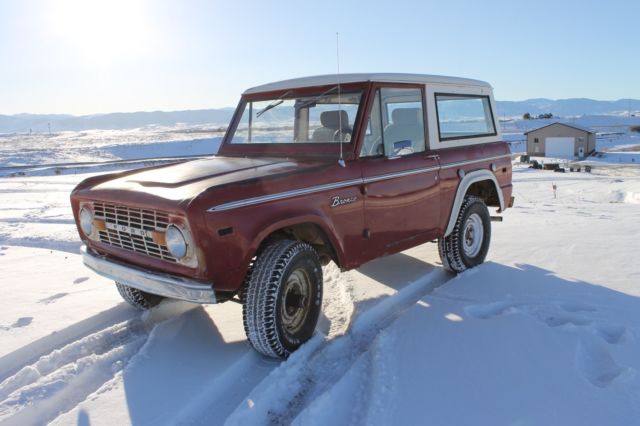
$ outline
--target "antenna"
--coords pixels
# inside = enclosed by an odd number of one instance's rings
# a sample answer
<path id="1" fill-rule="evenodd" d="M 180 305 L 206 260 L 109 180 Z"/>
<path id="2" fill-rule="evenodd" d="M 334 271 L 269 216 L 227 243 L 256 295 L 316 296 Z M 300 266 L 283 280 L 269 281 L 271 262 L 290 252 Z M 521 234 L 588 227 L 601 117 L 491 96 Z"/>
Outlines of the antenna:
<path id="1" fill-rule="evenodd" d="M 338 103 L 339 111 L 338 109 L 339 117 L 339 134 L 340 156 L 338 162 L 341 167 L 347 167 L 343 157 L 343 136 L 342 131 L 343 127 L 342 122 L 341 98 L 340 75 L 339 47 L 339 32 L 336 32 L 336 44 L 337 66 L 337 76 L 338 98 Z"/>

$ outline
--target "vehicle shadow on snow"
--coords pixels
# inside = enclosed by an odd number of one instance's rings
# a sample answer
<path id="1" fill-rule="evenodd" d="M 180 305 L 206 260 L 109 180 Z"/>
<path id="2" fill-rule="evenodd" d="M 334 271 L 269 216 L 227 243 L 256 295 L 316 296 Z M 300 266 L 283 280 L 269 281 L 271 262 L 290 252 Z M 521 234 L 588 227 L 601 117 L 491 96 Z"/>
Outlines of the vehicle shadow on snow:
<path id="1" fill-rule="evenodd" d="M 400 291 L 413 282 L 442 267 L 440 263 L 430 263 L 419 258 L 405 253 L 398 253 L 392 255 L 377 259 L 367 263 L 357 269 L 358 272 L 375 281 L 387 287 L 396 291 Z M 365 310 L 369 307 L 391 296 L 385 295 L 381 295 L 373 298 L 365 298 L 355 302 L 356 312 L 361 312 Z M 428 258 L 433 258 L 433 256 L 428 256 Z M 451 277 L 455 276 L 451 273 Z"/>
<path id="2" fill-rule="evenodd" d="M 298 364 L 287 361 L 269 377 L 269 384 L 248 395 L 255 404 L 238 406 L 230 424 L 298 423 L 303 424 L 343 424 L 357 417 L 364 423 L 412 424 L 427 413 L 434 424 L 467 424 L 477 422 L 479 413 L 486 424 L 627 424 L 639 401 L 640 371 L 640 298 L 587 282 L 562 278 L 547 270 L 527 264 L 512 266 L 488 262 L 457 276 L 431 273 L 435 285 L 407 285 L 358 315 L 346 335 L 336 338 Z M 620 415 L 611 407 L 628 400 L 625 410 Z M 280 389 L 295 389 L 295 392 L 276 394 Z M 612 392 L 615 397 L 607 399 L 606 395 Z"/>
<path id="3" fill-rule="evenodd" d="M 361 273 L 391 288 L 398 290 L 402 288 L 411 282 L 429 273 L 440 266 L 430 263 L 404 253 L 399 253 L 369 262 L 356 270 Z"/>
<path id="4" fill-rule="evenodd" d="M 529 264 L 518 264 L 511 266 L 488 261 L 478 267 L 468 270 L 449 281 L 443 286 L 435 290 L 431 296 L 436 300 L 440 298 L 460 301 L 466 303 L 464 314 L 468 317 L 478 319 L 488 319 L 517 314 L 525 314 L 550 327 L 569 328 L 576 326 L 585 326 L 611 344 L 612 336 L 605 336 L 604 328 L 614 328 L 611 317 L 631 325 L 640 320 L 640 297 L 603 286 L 581 280 L 561 277 L 552 271 Z M 635 328 L 620 330 L 624 333 L 638 332 Z M 601 326 L 604 321 L 608 321 L 608 326 Z"/>
<path id="5" fill-rule="evenodd" d="M 640 297 L 621 292 L 604 286 L 577 279 L 563 278 L 555 272 L 529 264 L 517 264 L 510 266 L 491 261 L 487 261 L 478 267 L 468 270 L 457 276 L 446 285 L 438 290 L 438 294 L 457 293 L 457 285 L 462 282 L 464 291 L 482 300 L 499 298 L 507 300 L 523 297 L 529 299 L 540 298 L 541 303 L 557 301 L 590 300 L 596 304 L 614 305 L 618 307 L 626 306 L 633 307 L 639 312 Z M 575 311 L 584 311 L 576 306 Z"/>
<path id="6" fill-rule="evenodd" d="M 219 327 L 227 329 L 226 323 L 234 322 L 232 327 L 237 329 L 242 320 L 240 306 L 226 304 L 207 308 L 198 307 L 157 326 L 140 352 L 130 362 L 123 372 L 123 380 L 131 424 L 168 423 L 189 423 L 205 417 L 209 423 L 222 424 L 227 417 L 270 372 L 287 362 L 263 357 L 252 349 L 244 337 L 226 341 Z M 402 253 L 371 262 L 358 271 L 385 285 L 398 290 L 438 267 Z M 222 312 L 213 311 L 221 308 L 226 311 Z"/>
<path id="7" fill-rule="evenodd" d="M 221 422 L 226 418 L 225 410 L 232 411 L 246 394 L 281 362 L 263 358 L 253 351 L 244 338 L 235 338 L 227 342 L 210 315 L 203 307 L 196 307 L 177 317 L 156 326 L 141 350 L 130 362 L 123 372 L 123 382 L 131 424 L 169 424 L 183 421 L 193 412 L 215 407 Z M 208 401 L 200 401 L 204 395 Z"/>
<path id="8" fill-rule="evenodd" d="M 435 279 L 437 287 L 424 285 L 424 294 L 416 293 L 410 284 L 441 268 L 409 255 L 401 253 L 371 262 L 357 271 L 398 291 L 395 295 L 381 297 L 358 303 L 361 314 L 363 304 L 378 304 L 381 299 L 420 299 L 429 302 L 413 306 L 428 316 L 427 331 L 435 327 L 441 340 L 443 332 L 456 342 L 455 334 L 467 326 L 475 330 L 480 323 L 489 325 L 491 321 L 513 315 L 525 315 L 527 319 L 542 323 L 542 331 L 580 333 L 575 356 L 569 360 L 583 386 L 607 387 L 627 371 L 623 362 L 616 362 L 608 347 L 635 341 L 636 329 L 626 325 L 639 323 L 640 298 L 581 281 L 572 281 L 556 276 L 552 272 L 530 265 L 507 266 L 489 261 L 450 280 L 439 274 Z M 284 379 L 283 390 L 289 380 L 286 367 L 291 361 L 270 360 L 255 353 L 243 338 L 237 337 L 225 341 L 227 323 L 241 321 L 239 306 L 231 305 L 231 314 L 213 315 L 208 308 L 197 307 L 155 327 L 146 344 L 123 371 L 123 381 L 130 421 L 134 424 L 167 423 L 192 423 L 204 419 L 213 424 L 222 423 L 257 387 L 269 389 L 262 381 L 275 369 L 283 374 L 270 375 L 268 381 L 276 383 Z M 357 336 L 375 341 L 379 326 L 386 327 L 386 322 L 378 319 L 395 316 L 388 310 L 405 309 L 403 304 L 386 303 L 379 311 L 347 331 L 357 343 Z M 335 344 L 322 345 L 320 349 L 345 360 L 357 358 L 349 352 L 369 349 L 369 344 L 358 345 L 359 349 L 334 341 L 347 352 L 329 350 Z M 307 369 L 322 371 L 326 367 L 313 349 L 305 356 Z M 511 353 L 520 331 L 499 340 L 510 348 L 503 353 Z M 515 372 L 505 375 L 505 389 L 515 386 L 510 377 L 522 378 Z M 551 358 L 554 364 L 546 367 L 560 374 L 566 367 Z M 486 358 L 491 358 L 500 348 L 491 347 Z M 522 342 L 515 347 L 529 348 L 528 342 Z M 484 366 L 481 370 L 490 372 L 492 366 Z M 443 309 L 447 315 L 433 315 Z M 322 385 L 328 389 L 332 387 L 331 383 Z M 281 395 L 285 400 L 293 395 Z M 227 304 L 215 308 L 227 308 Z"/>
<path id="9" fill-rule="evenodd" d="M 425 328 L 423 337 L 432 344 L 427 349 L 424 344 L 416 344 L 428 359 L 420 358 L 422 365 L 430 365 L 426 373 L 433 382 L 446 381 L 452 392 L 448 394 L 439 389 L 437 400 L 430 401 L 436 411 L 451 398 L 456 398 L 462 406 L 480 410 L 497 400 L 507 407 L 512 403 L 520 407 L 516 413 L 494 413 L 485 419 L 492 424 L 514 423 L 516 417 L 524 423 L 539 424 L 560 423 L 616 424 L 599 415 L 609 411 L 604 403 L 600 406 L 601 390 L 607 388 L 626 394 L 625 387 L 636 388 L 640 385 L 640 328 L 640 297 L 588 282 L 563 278 L 548 270 L 528 264 L 509 266 L 493 262 L 486 263 L 460 275 L 422 299 L 426 303 L 416 306 L 413 312 Z M 540 417 L 539 407 L 545 405 L 550 412 L 576 413 L 586 406 L 597 407 L 581 421 L 575 418 L 553 419 Z M 549 389 L 563 389 L 568 394 L 583 395 L 587 399 L 571 401 L 577 405 L 570 409 L 562 408 L 565 398 L 549 397 Z M 440 365 L 447 353 L 469 354 L 456 361 L 456 375 L 446 374 L 447 364 Z M 528 395 L 541 397 L 515 401 L 509 393 L 523 383 L 528 383 Z M 451 418 L 451 412 L 441 412 L 433 417 L 451 423 L 466 423 L 463 419 Z M 487 388 L 467 393 L 459 391 L 466 388 L 467 377 L 474 377 L 474 385 Z M 558 407 L 548 406 L 550 400 L 557 401 Z M 463 378 L 457 384 L 451 377 Z M 634 405 L 640 401 L 637 393 Z M 486 400 L 477 396 L 486 394 Z"/>

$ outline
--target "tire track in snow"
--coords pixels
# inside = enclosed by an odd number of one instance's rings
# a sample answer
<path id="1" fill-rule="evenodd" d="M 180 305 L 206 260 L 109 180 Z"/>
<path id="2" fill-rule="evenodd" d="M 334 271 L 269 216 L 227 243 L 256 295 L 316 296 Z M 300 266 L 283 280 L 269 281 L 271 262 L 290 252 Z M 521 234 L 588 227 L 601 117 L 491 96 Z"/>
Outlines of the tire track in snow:
<path id="1" fill-rule="evenodd" d="M 238 406 L 225 423 L 231 425 L 254 424 L 290 424 L 309 404 L 336 384 L 369 349 L 381 331 L 424 296 L 447 282 L 451 276 L 440 268 L 413 282 L 395 294 L 384 299 L 358 316 L 348 332 L 325 345 L 322 337 L 316 335 L 276 369 L 259 385 L 253 390 L 242 404 Z"/>
<path id="2" fill-rule="evenodd" d="M 233 411 L 263 379 L 284 362 L 278 360 L 266 358 L 252 350 L 235 363 L 221 376 L 216 378 L 195 394 L 188 404 L 167 421 L 167 424 L 212 425 L 222 424 Z M 338 267 L 333 262 L 323 268 L 324 286 L 323 306 L 316 335 L 291 356 L 285 363 L 290 362 L 294 357 L 306 359 L 316 352 L 321 349 L 326 339 L 332 339 L 345 333 L 351 324 L 355 307 L 352 293 L 352 285 L 346 282 Z"/>
<path id="3" fill-rule="evenodd" d="M 197 306 L 181 302 L 165 302 L 158 307 L 140 316 L 95 332 L 42 356 L 33 364 L 25 366 L 16 373 L 0 383 L 0 422 L 9 425 L 37 424 L 50 422 L 61 414 L 72 409 L 121 371 L 132 356 L 136 354 L 146 341 L 152 329 L 159 323 L 179 315 Z"/>
<path id="4" fill-rule="evenodd" d="M 353 315 L 355 308 L 355 303 L 352 293 L 353 289 L 353 285 L 345 280 L 340 270 L 335 263 L 331 263 L 323 268 L 324 286 L 323 294 L 322 311 L 318 328 L 327 338 L 332 338 L 344 334 L 348 329 L 353 319 Z"/>
<path id="5" fill-rule="evenodd" d="M 25 366 L 36 362 L 39 358 L 76 341 L 122 322 L 126 322 L 134 311 L 124 302 L 119 305 L 76 323 L 64 329 L 43 337 L 11 353 L 4 355 L 0 360 L 0 384 L 10 377 L 14 375 Z"/>
<path id="6" fill-rule="evenodd" d="M 383 329 L 375 338 L 367 350 L 360 355 L 340 378 L 301 410 L 291 424 L 296 425 L 319 424 L 345 424 L 386 425 L 395 424 L 391 415 L 397 389 L 396 361 L 394 355 L 394 351 L 389 349 L 395 347 L 395 335 Z M 335 404 L 342 399 L 350 400 L 350 404 Z"/>

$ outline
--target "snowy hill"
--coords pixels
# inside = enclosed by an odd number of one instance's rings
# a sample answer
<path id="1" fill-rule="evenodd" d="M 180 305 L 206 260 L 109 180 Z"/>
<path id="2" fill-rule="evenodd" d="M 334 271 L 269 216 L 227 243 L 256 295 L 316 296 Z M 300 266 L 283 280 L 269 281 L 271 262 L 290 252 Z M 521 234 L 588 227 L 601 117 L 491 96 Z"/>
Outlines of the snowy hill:
<path id="1" fill-rule="evenodd" d="M 565 99 L 555 100 L 541 98 L 521 101 L 497 101 L 497 107 L 500 116 L 521 116 L 528 111 L 531 115 L 536 115 L 547 113 L 551 113 L 556 116 L 571 116 L 612 114 L 622 115 L 626 114 L 630 111 L 632 113 L 640 111 L 640 100 L 630 99 L 622 99 L 614 101 L 605 101 L 582 98 Z"/>
<path id="2" fill-rule="evenodd" d="M 0 115 L 0 133 L 29 133 L 30 129 L 34 133 L 48 133 L 50 128 L 51 132 L 72 131 L 81 131 L 94 129 L 111 130 L 120 130 L 138 128 L 148 126 L 175 126 L 179 125 L 190 126 L 203 124 L 225 126 L 229 121 L 235 108 L 214 109 L 179 111 L 166 112 L 162 111 L 146 112 L 122 112 L 81 116 L 65 115 L 44 115 L 34 114 Z"/>

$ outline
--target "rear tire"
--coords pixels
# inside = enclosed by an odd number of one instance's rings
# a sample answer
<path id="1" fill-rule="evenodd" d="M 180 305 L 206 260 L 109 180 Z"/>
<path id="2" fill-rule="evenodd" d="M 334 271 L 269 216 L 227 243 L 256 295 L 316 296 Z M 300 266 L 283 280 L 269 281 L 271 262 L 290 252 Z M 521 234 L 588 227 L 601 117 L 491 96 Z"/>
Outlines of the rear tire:
<path id="1" fill-rule="evenodd" d="M 159 304 L 165 297 L 145 292 L 141 290 L 116 282 L 116 286 L 121 297 L 128 303 L 137 309 L 142 310 L 147 310 Z"/>
<path id="2" fill-rule="evenodd" d="M 277 358 L 286 358 L 313 335 L 321 309 L 323 280 L 321 264 L 317 253 L 309 244 L 300 241 L 280 240 L 268 244 L 257 257 L 252 267 L 242 294 L 243 302 L 243 319 L 245 332 L 250 343 L 257 351 L 267 356 Z"/>
<path id="3" fill-rule="evenodd" d="M 484 262 L 489 248 L 491 235 L 491 225 L 489 212 L 482 199 L 472 196 L 467 196 L 464 200 L 451 235 L 438 239 L 439 254 L 444 268 L 455 273 L 459 273 L 478 265 Z"/>

